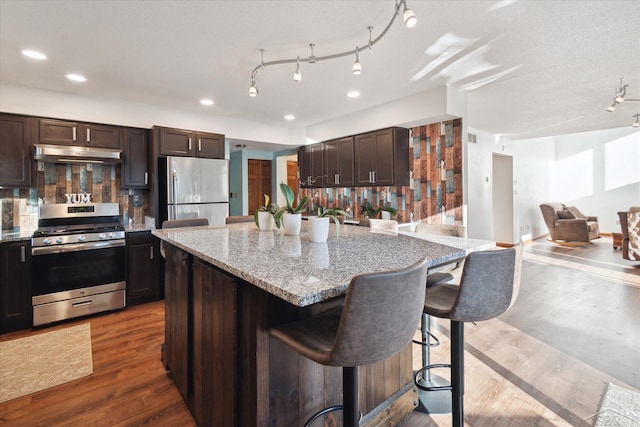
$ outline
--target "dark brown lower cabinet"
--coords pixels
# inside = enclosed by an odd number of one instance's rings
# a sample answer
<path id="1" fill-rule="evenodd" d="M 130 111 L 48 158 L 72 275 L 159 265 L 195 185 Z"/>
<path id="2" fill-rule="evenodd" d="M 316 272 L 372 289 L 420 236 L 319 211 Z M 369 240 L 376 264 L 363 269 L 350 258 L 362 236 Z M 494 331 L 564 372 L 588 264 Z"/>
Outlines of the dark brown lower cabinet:
<path id="1" fill-rule="evenodd" d="M 237 313 L 237 291 L 236 280 L 217 269 L 199 260 L 193 262 L 193 385 L 192 412 L 198 425 L 203 426 L 236 426 L 236 407 Z"/>
<path id="2" fill-rule="evenodd" d="M 189 304 L 190 300 L 190 277 L 191 267 L 189 254 L 171 245 L 165 245 L 165 350 L 164 359 L 165 367 L 169 372 L 184 400 L 188 403 L 190 396 L 190 373 L 191 369 L 189 361 L 192 353 L 189 322 L 190 318 Z"/>
<path id="3" fill-rule="evenodd" d="M 129 232 L 126 234 L 127 256 L 127 289 L 126 293 L 127 301 L 127 305 L 132 305 L 157 300 L 159 299 L 159 275 L 158 271 L 159 257 L 159 240 L 151 235 L 150 231 L 143 231 L 141 232 Z"/>
<path id="4" fill-rule="evenodd" d="M 8 242 L 0 244 L 0 333 L 28 328 L 32 326 L 31 279 L 31 246 L 29 241 L 21 241 L 19 242 Z"/>

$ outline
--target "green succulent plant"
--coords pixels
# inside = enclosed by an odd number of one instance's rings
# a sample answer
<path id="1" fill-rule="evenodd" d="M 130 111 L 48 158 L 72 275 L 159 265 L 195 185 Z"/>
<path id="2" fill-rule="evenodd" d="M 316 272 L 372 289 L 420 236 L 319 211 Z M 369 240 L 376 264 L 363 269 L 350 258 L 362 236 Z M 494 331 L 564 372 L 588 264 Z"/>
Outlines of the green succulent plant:
<path id="1" fill-rule="evenodd" d="M 290 186 L 283 182 L 279 184 L 280 189 L 284 196 L 286 202 L 286 206 L 279 207 L 274 214 L 274 218 L 279 229 L 284 213 L 297 214 L 303 212 L 310 200 L 309 196 L 305 195 L 302 199 L 298 200 L 296 206 L 293 206 L 295 198 L 293 191 Z"/>
<path id="2" fill-rule="evenodd" d="M 345 210 L 333 208 L 326 208 L 326 209 L 321 206 L 316 209 L 318 217 L 328 217 L 333 219 L 336 226 L 336 235 L 339 236 L 340 222 L 338 216 L 351 217 Z"/>
<path id="3" fill-rule="evenodd" d="M 255 224 L 259 227 L 258 212 L 267 212 L 275 217 L 275 214 L 279 209 L 278 205 L 274 203 L 270 203 L 270 198 L 268 194 L 264 194 L 264 205 L 258 207 L 254 212 L 254 220 Z M 279 224 L 277 221 L 276 225 L 279 229 Z"/>

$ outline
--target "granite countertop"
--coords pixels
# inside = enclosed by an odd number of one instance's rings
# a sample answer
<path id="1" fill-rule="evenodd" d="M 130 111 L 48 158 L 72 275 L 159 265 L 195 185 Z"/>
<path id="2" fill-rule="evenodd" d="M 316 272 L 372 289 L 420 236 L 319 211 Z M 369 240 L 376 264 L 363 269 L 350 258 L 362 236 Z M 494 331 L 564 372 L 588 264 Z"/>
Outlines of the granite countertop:
<path id="1" fill-rule="evenodd" d="M 336 238 L 335 225 L 331 223 L 328 242 L 324 243 L 310 243 L 305 220 L 300 236 L 284 236 L 281 231 L 259 231 L 253 223 L 230 224 L 224 227 L 194 227 L 154 230 L 153 234 L 166 241 L 221 269 L 297 306 L 307 306 L 343 294 L 354 276 L 367 273 L 397 269 L 406 267 L 427 256 L 429 266 L 433 267 L 455 261 L 465 256 L 465 250 L 403 235 L 377 234 L 364 227 L 340 227 L 340 237 Z"/>
<path id="2" fill-rule="evenodd" d="M 30 241 L 33 234 L 33 231 L 4 232 L 3 230 L 0 234 L 0 243 L 10 242 L 15 241 Z"/>
<path id="3" fill-rule="evenodd" d="M 422 233 L 418 233 L 411 231 L 399 231 L 400 234 L 424 240 L 427 240 L 465 250 L 467 254 L 474 251 L 487 250 L 495 247 L 495 242 L 491 241 L 450 236 Z"/>

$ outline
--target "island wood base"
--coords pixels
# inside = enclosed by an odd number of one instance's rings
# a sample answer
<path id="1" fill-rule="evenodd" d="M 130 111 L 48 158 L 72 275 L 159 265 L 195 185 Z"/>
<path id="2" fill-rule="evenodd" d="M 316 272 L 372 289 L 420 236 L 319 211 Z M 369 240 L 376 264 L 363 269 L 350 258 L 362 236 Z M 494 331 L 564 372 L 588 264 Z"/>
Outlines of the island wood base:
<path id="1" fill-rule="evenodd" d="M 308 307 L 296 307 L 173 246 L 166 245 L 166 366 L 199 426 L 283 426 L 302 425 L 306 419 L 322 408 L 342 402 L 342 379 L 341 368 L 322 366 L 302 356 L 268 335 L 268 329 L 273 326 L 303 318 L 324 308 L 322 303 Z M 376 364 L 359 368 L 359 400 L 365 426 L 395 425 L 414 409 L 418 399 L 412 381 L 412 351 L 410 343 L 402 352 Z"/>

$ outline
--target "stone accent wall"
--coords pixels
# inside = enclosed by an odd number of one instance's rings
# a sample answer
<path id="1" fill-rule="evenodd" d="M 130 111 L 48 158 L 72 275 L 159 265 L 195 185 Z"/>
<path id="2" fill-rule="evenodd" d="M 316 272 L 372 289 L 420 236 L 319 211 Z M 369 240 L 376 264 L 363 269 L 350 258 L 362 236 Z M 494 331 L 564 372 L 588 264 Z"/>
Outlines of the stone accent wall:
<path id="1" fill-rule="evenodd" d="M 2 232 L 14 232 L 27 230 L 32 233 L 37 227 L 37 221 L 38 203 L 66 203 L 65 193 L 91 193 L 91 202 L 115 202 L 120 203 L 120 211 L 124 224 L 128 224 L 130 218 L 137 224 L 144 224 L 144 217 L 147 210 L 147 190 L 133 190 L 131 196 L 128 190 L 120 188 L 120 165 L 78 164 L 66 164 L 44 163 L 44 170 L 37 171 L 36 188 L 28 189 L 0 189 L 2 208 Z"/>

